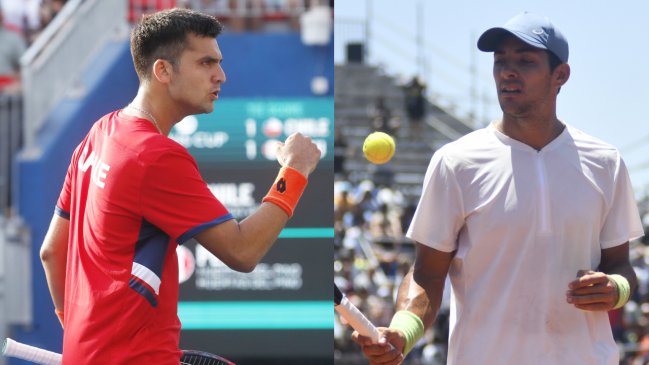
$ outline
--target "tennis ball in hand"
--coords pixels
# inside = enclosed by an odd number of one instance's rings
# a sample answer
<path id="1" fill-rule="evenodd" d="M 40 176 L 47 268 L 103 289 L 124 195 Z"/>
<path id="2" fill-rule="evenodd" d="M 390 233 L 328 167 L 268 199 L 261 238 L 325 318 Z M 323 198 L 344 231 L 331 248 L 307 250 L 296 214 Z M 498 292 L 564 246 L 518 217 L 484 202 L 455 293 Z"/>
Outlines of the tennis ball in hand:
<path id="1" fill-rule="evenodd" d="M 392 137 L 386 133 L 380 132 L 374 132 L 369 135 L 366 138 L 363 145 L 363 152 L 367 160 L 375 164 L 383 164 L 391 160 L 394 154 L 396 146 Z"/>

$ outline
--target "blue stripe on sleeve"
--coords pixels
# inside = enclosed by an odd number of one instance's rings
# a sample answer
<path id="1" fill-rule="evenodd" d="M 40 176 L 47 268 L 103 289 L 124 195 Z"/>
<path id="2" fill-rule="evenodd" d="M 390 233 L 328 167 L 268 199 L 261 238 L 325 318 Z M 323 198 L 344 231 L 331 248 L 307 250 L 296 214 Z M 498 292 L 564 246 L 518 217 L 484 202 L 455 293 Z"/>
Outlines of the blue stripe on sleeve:
<path id="1" fill-rule="evenodd" d="M 70 220 L 70 213 L 65 211 L 59 207 L 57 205 L 55 208 L 55 214 L 59 215 L 60 217 L 65 219 Z"/>
<path id="2" fill-rule="evenodd" d="M 136 292 L 144 297 L 149 303 L 152 307 L 156 307 L 157 305 L 157 300 L 154 294 L 143 285 L 132 277 L 129 281 L 129 287 L 136 291 Z"/>
<path id="3" fill-rule="evenodd" d="M 217 225 L 224 222 L 235 218 L 229 213 L 212 221 L 205 223 L 199 225 L 189 230 L 176 239 L 178 244 L 182 244 L 208 228 L 212 226 Z"/>
<path id="4" fill-rule="evenodd" d="M 160 229 L 144 219 L 143 218 L 138 237 L 133 261 L 138 263 L 146 267 L 153 272 L 160 278 L 162 277 L 163 267 L 168 246 L 171 242 L 168 235 L 167 235 Z"/>

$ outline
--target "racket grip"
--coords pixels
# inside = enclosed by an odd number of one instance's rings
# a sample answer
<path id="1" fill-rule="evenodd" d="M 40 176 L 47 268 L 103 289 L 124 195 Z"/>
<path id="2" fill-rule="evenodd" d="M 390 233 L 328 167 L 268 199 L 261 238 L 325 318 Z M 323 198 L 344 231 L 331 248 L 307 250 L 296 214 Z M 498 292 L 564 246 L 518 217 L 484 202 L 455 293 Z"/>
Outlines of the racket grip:
<path id="1" fill-rule="evenodd" d="M 4 355 L 21 359 L 44 365 L 60 365 L 62 361 L 62 355 L 53 352 L 27 345 L 15 341 L 6 337 L 2 351 Z"/>
<path id="2" fill-rule="evenodd" d="M 371 338 L 374 343 L 378 343 L 379 337 L 379 332 L 375 326 L 345 297 L 343 297 L 340 304 L 334 307 L 339 314 L 348 321 L 351 326 L 363 336 Z"/>

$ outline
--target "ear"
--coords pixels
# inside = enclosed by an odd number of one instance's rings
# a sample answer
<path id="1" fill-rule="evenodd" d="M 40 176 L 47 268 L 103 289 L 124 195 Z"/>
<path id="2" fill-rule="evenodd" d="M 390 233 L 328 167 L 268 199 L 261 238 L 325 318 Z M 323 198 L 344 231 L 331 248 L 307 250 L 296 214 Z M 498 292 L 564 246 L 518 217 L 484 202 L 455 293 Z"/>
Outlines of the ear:
<path id="1" fill-rule="evenodd" d="M 557 67 L 554 71 L 555 79 L 558 85 L 559 86 L 563 86 L 568 80 L 570 76 L 570 66 L 566 63 L 564 63 L 557 66 Z"/>
<path id="2" fill-rule="evenodd" d="M 171 63 L 165 60 L 161 59 L 157 59 L 153 65 L 153 77 L 159 82 L 165 84 L 170 82 L 171 75 L 173 70 Z"/>

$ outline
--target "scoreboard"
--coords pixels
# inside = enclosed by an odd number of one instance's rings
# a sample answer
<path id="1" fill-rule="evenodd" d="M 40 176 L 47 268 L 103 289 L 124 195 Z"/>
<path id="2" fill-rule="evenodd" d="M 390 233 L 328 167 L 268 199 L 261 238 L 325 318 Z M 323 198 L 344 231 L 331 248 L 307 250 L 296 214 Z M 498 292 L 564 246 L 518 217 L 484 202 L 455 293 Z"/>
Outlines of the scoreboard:
<path id="1" fill-rule="evenodd" d="M 297 132 L 310 136 L 322 151 L 324 160 L 332 161 L 333 135 L 333 98 L 266 99 L 234 99 L 218 101 L 213 112 L 205 115 L 189 116 L 176 125 L 169 136 L 186 147 L 199 163 L 216 164 L 222 162 L 235 164 L 247 169 L 255 168 L 245 162 L 254 162 L 273 168 L 277 166 L 274 153 L 277 142 L 283 141 L 290 134 Z"/>
<path id="2" fill-rule="evenodd" d="M 331 292 L 333 245 L 333 134 L 334 108 L 333 97 L 266 99 L 233 98 L 216 102 L 213 113 L 187 117 L 175 126 L 169 136 L 187 148 L 197 161 L 201 174 L 216 197 L 224 204 L 237 220 L 242 220 L 256 210 L 273 183 L 279 169 L 275 154 L 277 144 L 295 131 L 310 136 L 322 152 L 322 160 L 309 178 L 309 183 L 290 221 L 261 263 L 250 273 L 239 273 L 230 269 L 192 239 L 178 248 L 180 279 L 179 317 L 182 323 L 181 348 L 193 348 L 216 353 L 234 360 L 241 358 L 318 358 L 331 357 L 333 346 L 333 312 L 331 302 Z"/>

